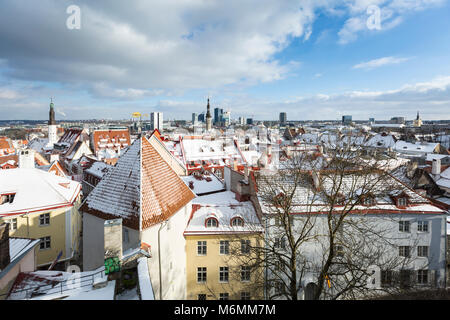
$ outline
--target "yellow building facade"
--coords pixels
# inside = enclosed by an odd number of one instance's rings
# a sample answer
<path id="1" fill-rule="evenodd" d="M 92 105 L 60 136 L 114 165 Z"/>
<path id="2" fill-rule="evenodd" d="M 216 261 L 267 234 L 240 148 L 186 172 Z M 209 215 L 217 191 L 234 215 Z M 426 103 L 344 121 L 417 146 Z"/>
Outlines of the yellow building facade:
<path id="1" fill-rule="evenodd" d="M 257 258 L 254 250 L 246 251 L 245 245 L 256 246 L 259 241 L 260 233 L 242 235 L 234 234 L 186 235 L 186 253 L 187 299 L 192 300 L 221 300 L 219 299 L 230 300 L 263 299 L 263 267 Z"/>
<path id="2" fill-rule="evenodd" d="M 51 264 L 57 257 L 61 251 L 62 255 L 59 261 L 65 260 L 71 257 L 73 252 L 79 252 L 81 225 L 81 217 L 78 211 L 80 200 L 79 197 L 73 205 L 59 208 L 53 210 L 49 210 L 0 218 L 0 223 L 5 222 L 10 223 L 10 237 L 40 239 L 44 243 L 38 246 L 37 263 L 38 267 Z"/>

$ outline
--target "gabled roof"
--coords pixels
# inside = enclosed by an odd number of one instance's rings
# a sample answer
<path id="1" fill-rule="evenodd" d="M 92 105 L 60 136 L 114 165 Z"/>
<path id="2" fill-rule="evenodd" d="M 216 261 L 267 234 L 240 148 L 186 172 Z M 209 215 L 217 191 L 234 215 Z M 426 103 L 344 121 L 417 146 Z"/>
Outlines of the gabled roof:
<path id="1" fill-rule="evenodd" d="M 23 168 L 17 168 L 6 170 L 0 170 L 0 193 L 5 194 L 15 194 L 13 202 L 0 205 L 0 216 L 6 216 L 27 213 L 38 212 L 63 207 L 71 207 L 79 194 L 81 187 L 80 183 L 56 175 L 36 168 L 27 169 Z"/>
<path id="2" fill-rule="evenodd" d="M 143 137 L 136 140 L 119 159 L 114 167 L 106 174 L 93 191 L 89 195 L 81 208 L 82 211 L 107 219 L 122 218 L 125 226 L 138 230 L 142 230 L 168 218 L 190 202 L 195 196 L 147 139 Z"/>

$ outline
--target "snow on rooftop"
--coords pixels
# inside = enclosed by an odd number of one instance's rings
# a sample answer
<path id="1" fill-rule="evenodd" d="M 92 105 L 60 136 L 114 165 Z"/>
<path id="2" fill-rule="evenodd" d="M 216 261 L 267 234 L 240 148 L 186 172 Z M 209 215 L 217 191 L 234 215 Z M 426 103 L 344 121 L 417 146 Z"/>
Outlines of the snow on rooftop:
<path id="1" fill-rule="evenodd" d="M 7 170 L 0 170 L 0 194 L 15 194 L 12 203 L 7 203 L 0 205 L 0 215 L 15 214 L 45 210 L 52 207 L 64 205 L 71 206 L 79 193 L 81 188 L 80 183 L 53 174 L 45 171 L 34 168 L 27 169 L 23 168 L 16 168 Z"/>
<path id="2" fill-rule="evenodd" d="M 240 202 L 235 199 L 235 194 L 229 190 L 224 192 L 217 193 L 196 198 L 193 202 L 193 207 L 194 213 L 185 230 L 185 234 L 212 233 L 217 233 L 228 232 L 232 233 L 245 232 L 264 232 L 257 215 L 255 209 L 250 201 Z M 212 217 L 218 220 L 218 227 L 206 227 L 205 220 Z M 231 226 L 231 220 L 234 218 L 241 218 L 245 221 L 243 226 Z"/>
<path id="3" fill-rule="evenodd" d="M 211 175 L 202 175 L 198 177 L 192 175 L 186 176 L 181 177 L 188 187 L 192 183 L 194 188 L 192 190 L 195 194 L 200 195 L 206 193 L 221 191 L 225 189 L 223 184 L 215 175 L 209 174 Z"/>
<path id="4" fill-rule="evenodd" d="M 20 257 L 21 255 L 25 253 L 39 243 L 40 241 L 39 239 L 35 240 L 36 239 L 19 238 L 15 238 L 11 237 L 10 239 L 9 237 L 10 260 L 13 263 L 15 259 Z"/>

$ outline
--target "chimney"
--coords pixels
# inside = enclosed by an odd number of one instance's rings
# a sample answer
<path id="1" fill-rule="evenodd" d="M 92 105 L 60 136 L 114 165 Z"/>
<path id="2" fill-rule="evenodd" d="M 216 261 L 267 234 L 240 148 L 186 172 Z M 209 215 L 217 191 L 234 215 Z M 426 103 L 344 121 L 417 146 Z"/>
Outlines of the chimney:
<path id="1" fill-rule="evenodd" d="M 0 270 L 4 269 L 9 265 L 10 261 L 10 257 L 9 238 L 9 223 L 4 223 L 0 225 Z"/>
<path id="2" fill-rule="evenodd" d="M 441 160 L 439 159 L 433 159 L 432 164 L 432 174 L 438 176 L 436 175 L 440 175 L 441 171 Z"/>
<path id="3" fill-rule="evenodd" d="M 19 151 L 19 168 L 35 168 L 35 163 L 34 150 L 30 149 L 24 149 Z"/>

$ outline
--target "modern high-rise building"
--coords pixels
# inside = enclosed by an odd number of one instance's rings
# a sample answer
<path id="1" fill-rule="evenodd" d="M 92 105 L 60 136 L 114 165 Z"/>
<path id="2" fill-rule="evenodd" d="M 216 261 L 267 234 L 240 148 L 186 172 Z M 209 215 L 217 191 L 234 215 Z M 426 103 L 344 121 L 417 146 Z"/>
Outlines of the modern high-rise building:
<path id="1" fill-rule="evenodd" d="M 285 124 L 287 121 L 287 116 L 286 112 L 281 112 L 279 115 L 280 124 Z"/>
<path id="2" fill-rule="evenodd" d="M 151 124 L 152 130 L 154 130 L 156 129 L 161 132 L 163 131 L 163 113 L 161 112 L 152 112 L 151 115 Z"/>
<path id="3" fill-rule="evenodd" d="M 198 115 L 198 121 L 201 122 L 205 122 L 205 114 L 203 111 L 202 113 Z"/>
<path id="4" fill-rule="evenodd" d="M 229 111 L 227 111 L 223 113 L 223 122 L 225 126 L 227 126 L 231 124 L 231 112 Z"/>
<path id="5" fill-rule="evenodd" d="M 246 123 L 246 118 L 244 117 L 239 117 L 239 124 L 241 125 L 245 125 Z"/>
<path id="6" fill-rule="evenodd" d="M 198 114 L 196 113 L 192 113 L 192 123 L 195 124 L 198 122 Z"/>
<path id="7" fill-rule="evenodd" d="M 344 124 L 348 124 L 352 122 L 352 116 L 350 115 L 346 115 L 342 116 L 342 123 Z"/>
<path id="8" fill-rule="evenodd" d="M 223 120 L 223 109 L 217 108 L 215 108 L 214 111 L 214 124 L 216 125 L 220 124 Z"/>
<path id="9" fill-rule="evenodd" d="M 248 118 L 247 117 L 246 122 L 248 125 L 252 125 L 253 123 L 253 118 Z"/>

